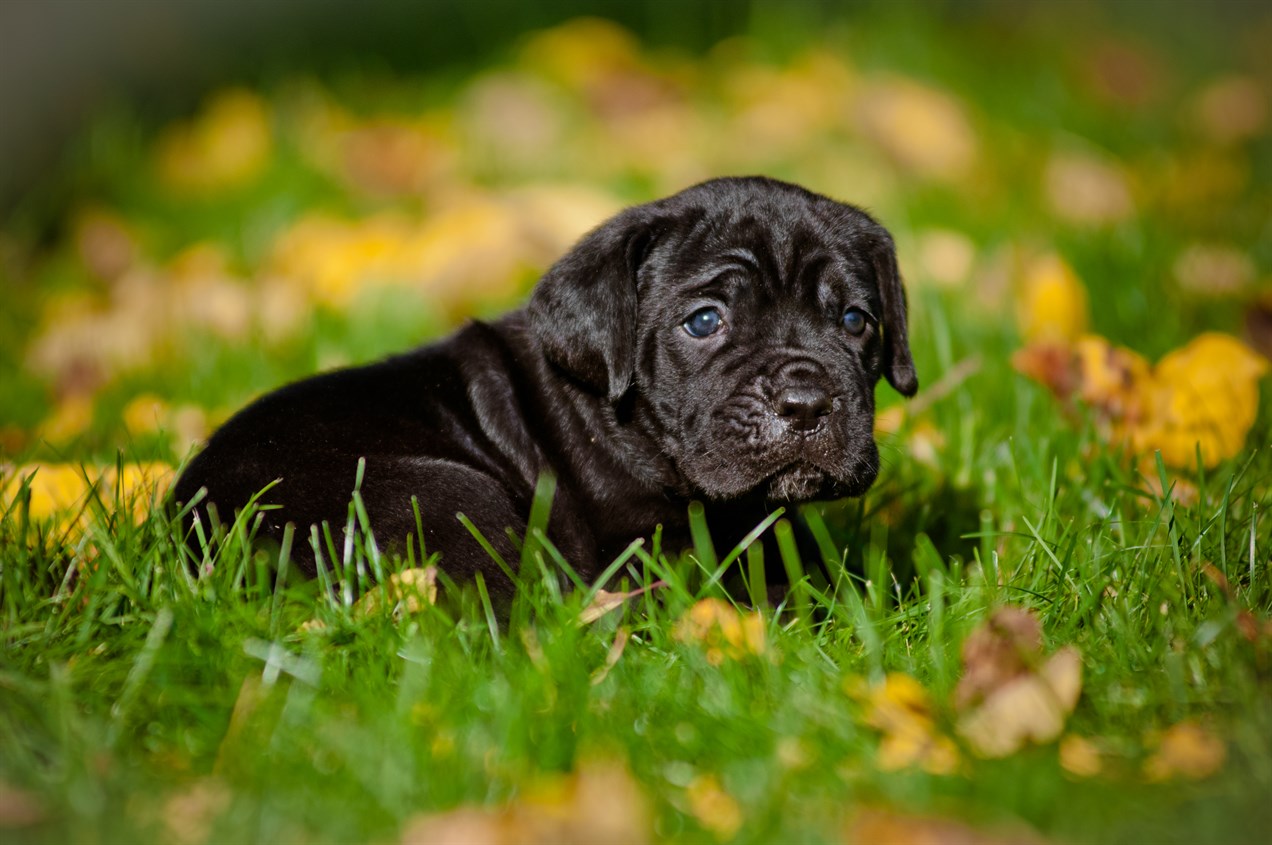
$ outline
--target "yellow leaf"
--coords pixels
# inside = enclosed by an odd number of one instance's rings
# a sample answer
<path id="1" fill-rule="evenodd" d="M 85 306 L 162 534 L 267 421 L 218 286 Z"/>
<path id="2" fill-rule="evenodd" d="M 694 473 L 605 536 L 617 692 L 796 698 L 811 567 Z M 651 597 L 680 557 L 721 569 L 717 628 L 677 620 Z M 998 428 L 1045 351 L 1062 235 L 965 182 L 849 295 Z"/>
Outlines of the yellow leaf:
<path id="1" fill-rule="evenodd" d="M 42 522 L 57 516 L 67 516 L 83 505 L 91 484 L 82 468 L 66 464 L 31 464 L 16 468 L 10 476 L 4 490 L 3 500 L 6 507 L 19 495 L 23 483 L 29 478 L 29 515 L 32 520 Z"/>
<path id="2" fill-rule="evenodd" d="M 717 666 L 726 658 L 735 659 L 768 653 L 763 618 L 756 612 L 743 614 L 726 601 L 714 598 L 701 599 L 677 621 L 673 633 L 676 639 L 703 647 L 709 662 Z"/>
<path id="3" fill-rule="evenodd" d="M 273 138 L 270 114 L 266 103 L 252 91 L 235 88 L 217 92 L 191 122 L 171 126 L 160 138 L 156 152 L 156 163 L 160 179 L 169 187 L 175 190 L 203 193 L 240 186 L 254 179 L 264 167 L 272 154 Z"/>
<path id="4" fill-rule="evenodd" d="M 1114 346 L 1100 336 L 1088 335 L 1080 338 L 1074 346 L 1077 357 L 1077 395 L 1085 403 L 1106 416 L 1132 423 L 1142 415 L 1140 387 L 1149 376 L 1150 366 L 1143 357 L 1126 348 Z"/>
<path id="5" fill-rule="evenodd" d="M 157 431 L 171 412 L 169 406 L 159 397 L 150 393 L 144 393 L 131 400 L 123 409 L 122 418 L 125 427 L 130 435 L 143 435 Z"/>
<path id="6" fill-rule="evenodd" d="M 1206 333 L 1166 356 L 1153 368 L 1152 377 L 1142 387 L 1146 419 L 1142 425 L 1131 427 L 1129 433 L 1132 449 L 1144 455 L 1160 449 L 1164 463 L 1172 467 L 1185 468 L 1195 465 L 1195 448 L 1200 447 L 1203 464 L 1208 468 L 1240 452 L 1257 415 L 1259 394 L 1258 382 L 1268 371 L 1268 361 L 1235 338 L 1219 333 Z"/>
<path id="7" fill-rule="evenodd" d="M 94 407 L 91 397 L 77 393 L 69 396 L 59 403 L 52 414 L 39 425 L 37 433 L 40 438 L 56 445 L 62 445 L 84 434 L 92 424 Z"/>
<path id="8" fill-rule="evenodd" d="M 1203 464 L 1208 468 L 1239 453 L 1257 417 L 1260 380 L 1269 370 L 1269 361 L 1232 336 L 1212 332 L 1199 336 L 1185 346 L 1166 355 L 1153 368 L 1137 353 L 1111 344 L 1099 336 L 1085 336 L 1072 343 L 1035 343 L 1017 351 L 1012 360 L 1016 369 L 1047 386 L 1061 400 L 1079 399 L 1095 412 L 1102 436 L 1110 442 L 1125 444 L 1134 453 L 1146 459 L 1159 450 L 1166 465 L 1180 469 L 1194 468 L 1196 450 L 1200 448 Z"/>
<path id="9" fill-rule="evenodd" d="M 377 586 L 362 596 L 355 605 L 354 613 L 358 615 L 372 615 L 386 611 L 396 614 L 416 614 L 437 601 L 437 567 L 430 566 L 423 568 L 408 569 L 391 574 L 385 583 Z"/>
<path id="10" fill-rule="evenodd" d="M 634 73 L 645 67 L 639 43 L 629 31 L 617 24 L 600 18 L 584 17 L 570 20 L 560 25 L 532 34 L 525 43 L 522 55 L 524 64 L 556 82 L 571 88 L 588 90 L 614 75 Z"/>
<path id="11" fill-rule="evenodd" d="M 1179 778 L 1198 780 L 1209 777 L 1218 772 L 1224 765 L 1227 751 L 1225 743 L 1211 731 L 1196 721 L 1183 721 L 1169 728 L 1163 735 L 1158 749 L 1144 765 L 1144 774 L 1149 781 L 1158 782 Z"/>
<path id="12" fill-rule="evenodd" d="M 1080 778 L 1090 778 L 1099 775 L 1103 769 L 1102 755 L 1098 747 L 1094 742 L 1076 735 L 1067 735 L 1060 742 L 1058 751 L 1060 765 L 1068 773 Z"/>
<path id="13" fill-rule="evenodd" d="M 883 733 L 877 761 L 880 768 L 887 771 L 916 767 L 933 774 L 951 774 L 957 770 L 959 763 L 957 750 L 951 740 L 937 731 L 927 690 L 913 678 L 903 673 L 890 673 L 882 683 L 871 688 L 866 698 L 865 722 Z"/>
<path id="14" fill-rule="evenodd" d="M 719 783 L 715 775 L 699 775 L 687 786 L 686 791 L 690 812 L 699 823 L 722 841 L 731 839 L 741 827 L 743 819 L 742 810 L 738 803 Z"/>
<path id="15" fill-rule="evenodd" d="M 1086 289 L 1071 267 L 1059 255 L 1049 254 L 1032 261 L 1024 270 L 1017 314 L 1020 331 L 1029 343 L 1074 341 L 1086 330 L 1088 320 L 1088 301 Z"/>

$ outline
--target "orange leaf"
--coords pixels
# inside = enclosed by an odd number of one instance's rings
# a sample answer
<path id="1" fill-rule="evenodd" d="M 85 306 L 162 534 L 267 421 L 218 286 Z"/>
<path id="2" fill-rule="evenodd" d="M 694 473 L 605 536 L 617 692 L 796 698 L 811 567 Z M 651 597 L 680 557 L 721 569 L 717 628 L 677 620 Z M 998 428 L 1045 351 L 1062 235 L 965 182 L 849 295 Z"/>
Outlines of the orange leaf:
<path id="1" fill-rule="evenodd" d="M 1159 748 L 1145 764 L 1144 771 L 1147 780 L 1158 782 L 1179 778 L 1198 780 L 1206 778 L 1218 772 L 1225 763 L 1227 750 L 1223 741 L 1203 725 L 1195 721 L 1185 721 L 1172 726 L 1163 734 Z"/>

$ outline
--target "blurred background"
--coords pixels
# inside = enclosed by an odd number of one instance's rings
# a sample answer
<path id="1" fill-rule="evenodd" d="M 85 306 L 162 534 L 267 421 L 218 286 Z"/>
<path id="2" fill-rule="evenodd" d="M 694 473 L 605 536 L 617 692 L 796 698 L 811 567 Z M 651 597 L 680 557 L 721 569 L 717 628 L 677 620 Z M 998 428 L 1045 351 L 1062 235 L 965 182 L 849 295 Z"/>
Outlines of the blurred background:
<path id="1" fill-rule="evenodd" d="M 1266 353 L 1272 345 L 1272 143 L 1272 9 L 1256 2 L 747 2 L 516 0 L 445 2 L 294 0 L 254 3 L 219 0 L 6 0 L 0 8 L 0 460 L 134 457 L 178 462 L 217 422 L 256 393 L 319 368 L 364 360 L 426 340 L 472 316 L 493 315 L 518 303 L 544 268 L 588 228 L 626 204 L 656 198 L 717 174 L 765 173 L 871 209 L 895 234 L 914 305 L 920 373 L 929 386 L 964 361 L 1000 391 L 1015 385 L 1009 352 L 1023 342 L 1095 331 L 1153 359 L 1206 329 L 1234 333 Z"/>

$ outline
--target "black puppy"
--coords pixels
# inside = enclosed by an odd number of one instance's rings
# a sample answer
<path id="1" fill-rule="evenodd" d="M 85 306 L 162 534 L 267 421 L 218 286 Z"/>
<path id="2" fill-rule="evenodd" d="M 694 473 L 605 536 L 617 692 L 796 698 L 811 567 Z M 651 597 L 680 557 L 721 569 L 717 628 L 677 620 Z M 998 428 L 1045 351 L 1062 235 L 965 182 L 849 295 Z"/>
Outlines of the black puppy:
<path id="1" fill-rule="evenodd" d="M 507 559 L 515 557 L 506 529 L 522 535 L 538 478 L 548 472 L 558 479 L 548 535 L 581 575 L 591 578 L 632 540 L 663 524 L 665 543 L 687 542 L 687 503 L 702 500 L 719 547 L 730 548 L 776 504 L 859 495 L 876 479 L 879 455 L 873 439 L 874 388 L 881 375 L 908 397 L 918 386 L 907 338 L 906 304 L 890 235 L 863 211 L 788 184 L 764 178 L 729 178 L 705 182 L 666 199 L 628 209 L 591 232 L 542 277 L 527 308 L 491 324 L 475 322 L 443 341 L 376 364 L 319 375 L 265 396 L 228 421 L 188 466 L 175 488 L 175 500 L 186 503 L 207 489 L 191 520 L 206 520 L 210 502 L 223 519 L 269 485 L 261 531 L 279 539 L 289 521 L 299 530 L 293 556 L 302 570 L 314 572 L 309 527 L 327 521 L 334 535 L 344 525 L 359 460 L 366 460 L 361 492 L 377 542 L 400 547 L 417 529 L 411 498 L 418 498 L 428 551 L 441 551 L 443 569 L 459 580 L 481 571 L 494 592 L 509 593 L 512 584 L 454 515 L 463 511 Z"/>

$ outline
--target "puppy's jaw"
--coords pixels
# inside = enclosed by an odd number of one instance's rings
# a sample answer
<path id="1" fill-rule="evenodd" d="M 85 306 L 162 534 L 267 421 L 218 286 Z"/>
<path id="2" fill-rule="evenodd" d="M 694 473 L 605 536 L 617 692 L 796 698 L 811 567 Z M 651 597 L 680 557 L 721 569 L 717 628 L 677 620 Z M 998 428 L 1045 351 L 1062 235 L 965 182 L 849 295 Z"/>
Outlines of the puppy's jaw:
<path id="1" fill-rule="evenodd" d="M 798 502 L 862 495 L 876 479 L 879 462 L 878 451 L 872 435 L 872 413 L 847 410 L 847 402 L 836 400 L 836 410 L 811 430 L 800 430 L 782 419 L 754 395 L 734 396 L 684 439 L 665 444 L 693 494 L 716 500 L 736 499 L 759 493 L 773 502 Z"/>

